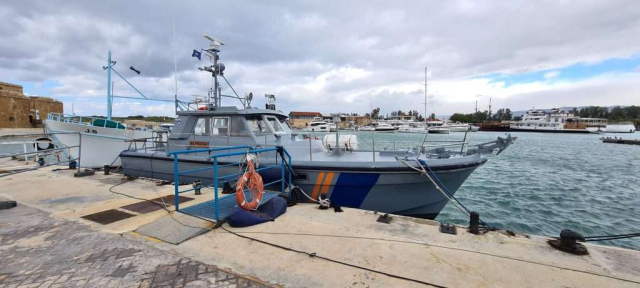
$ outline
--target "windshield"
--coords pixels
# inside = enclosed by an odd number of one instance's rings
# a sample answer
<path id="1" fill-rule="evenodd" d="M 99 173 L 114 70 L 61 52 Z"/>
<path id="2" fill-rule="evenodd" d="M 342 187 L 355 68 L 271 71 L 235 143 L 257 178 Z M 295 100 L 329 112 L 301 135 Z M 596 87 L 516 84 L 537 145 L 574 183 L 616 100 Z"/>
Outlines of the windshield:
<path id="1" fill-rule="evenodd" d="M 271 116 L 272 117 L 267 117 L 267 119 L 269 123 L 276 133 L 285 133 L 285 132 L 284 128 L 280 125 L 280 123 L 276 118 Z"/>
<path id="2" fill-rule="evenodd" d="M 282 126 L 285 130 L 286 132 L 291 133 L 291 128 L 286 118 L 282 118 L 278 117 L 278 119 L 280 122 Z"/>
<path id="3" fill-rule="evenodd" d="M 249 127 L 249 128 L 254 135 L 262 135 L 271 133 L 271 132 L 260 116 L 251 116 L 247 117 L 247 123 Z"/>

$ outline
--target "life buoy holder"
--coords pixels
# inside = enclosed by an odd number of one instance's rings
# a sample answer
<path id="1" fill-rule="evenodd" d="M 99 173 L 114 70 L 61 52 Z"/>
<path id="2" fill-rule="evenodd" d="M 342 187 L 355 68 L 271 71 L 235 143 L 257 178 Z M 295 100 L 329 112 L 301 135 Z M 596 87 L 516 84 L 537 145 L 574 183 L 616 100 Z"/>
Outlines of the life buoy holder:
<path id="1" fill-rule="evenodd" d="M 245 210 L 256 210 L 260 204 L 263 198 L 264 194 L 264 187 L 262 177 L 255 170 L 254 165 L 252 159 L 248 158 L 247 163 L 248 171 L 241 176 L 238 181 L 236 185 L 236 191 L 235 195 L 236 201 L 241 208 Z M 249 192 L 252 196 L 252 201 L 248 203 L 244 193 L 245 187 L 246 185 L 249 190 Z"/>

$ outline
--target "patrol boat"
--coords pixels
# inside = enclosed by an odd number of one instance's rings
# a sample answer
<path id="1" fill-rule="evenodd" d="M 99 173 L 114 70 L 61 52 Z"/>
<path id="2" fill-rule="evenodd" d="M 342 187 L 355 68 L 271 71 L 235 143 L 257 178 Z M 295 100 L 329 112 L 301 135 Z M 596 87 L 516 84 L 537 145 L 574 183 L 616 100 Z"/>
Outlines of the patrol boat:
<path id="1" fill-rule="evenodd" d="M 253 93 L 247 93 L 245 97 L 222 95 L 217 79 L 224 76 L 224 65 L 218 62 L 221 43 L 210 36 L 211 47 L 205 50 L 214 65 L 198 68 L 212 74 L 215 85 L 209 92 L 209 100 L 205 103 L 194 102 L 175 104 L 188 109 L 176 111 L 177 119 L 166 143 L 157 143 L 152 147 L 137 147 L 134 140 L 131 147 L 120 154 L 124 175 L 174 181 L 174 157 L 178 157 L 179 171 L 196 171 L 188 175 L 180 176 L 179 181 L 185 184 L 200 180 L 203 185 L 209 185 L 213 180 L 213 173 L 205 168 L 214 166 L 210 155 L 228 152 L 220 149 L 242 146 L 255 148 L 282 147 L 291 155 L 293 182 L 311 200 L 328 199 L 334 205 L 432 219 L 436 217 L 456 191 L 473 172 L 487 161 L 484 154 L 504 150 L 514 140 L 510 136 L 469 148 L 468 140 L 439 147 L 426 140 L 428 133 L 421 144 L 406 150 L 360 150 L 341 139 L 352 139 L 336 132 L 333 142 L 293 133 L 287 121 L 287 114 L 275 109 L 275 96 L 266 94 L 267 102 L 265 109 L 251 107 Z M 226 164 L 236 162 L 238 159 L 218 159 L 219 175 L 237 173 L 241 167 Z M 281 169 L 268 169 L 260 172 L 265 184 L 281 176 Z M 263 153 L 258 160 L 261 166 L 267 167 L 277 161 L 276 151 L 271 154 Z M 239 99 L 243 108 L 221 106 L 221 97 L 231 97 Z M 168 157 L 168 152 L 175 151 L 193 150 L 204 151 Z M 143 144 L 149 139 L 141 139 Z"/>

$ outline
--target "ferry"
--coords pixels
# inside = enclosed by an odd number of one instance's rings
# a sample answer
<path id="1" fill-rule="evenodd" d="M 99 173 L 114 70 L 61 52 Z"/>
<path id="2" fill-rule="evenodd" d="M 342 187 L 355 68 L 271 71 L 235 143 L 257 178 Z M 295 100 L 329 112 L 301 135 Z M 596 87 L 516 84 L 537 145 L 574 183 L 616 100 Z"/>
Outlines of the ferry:
<path id="1" fill-rule="evenodd" d="M 553 109 L 549 112 L 537 109 L 531 109 L 524 114 L 521 121 L 512 121 L 509 126 L 511 130 L 518 131 L 541 132 L 579 133 L 601 133 L 607 131 L 607 120 L 602 118 L 581 118 L 571 113 L 557 109 Z"/>

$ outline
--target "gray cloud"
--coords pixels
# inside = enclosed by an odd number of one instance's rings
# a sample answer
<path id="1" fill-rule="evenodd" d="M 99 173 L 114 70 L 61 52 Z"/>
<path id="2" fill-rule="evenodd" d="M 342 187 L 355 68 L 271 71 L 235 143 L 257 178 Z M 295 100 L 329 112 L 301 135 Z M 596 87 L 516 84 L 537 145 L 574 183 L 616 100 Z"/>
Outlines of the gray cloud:
<path id="1" fill-rule="evenodd" d="M 594 63 L 614 57 L 627 57 L 640 53 L 640 1 L 420 1 L 396 3 L 385 1 L 234 1 L 229 3 L 204 1 L 121 1 L 13 1 L 0 6 L 0 15 L 5 21 L 0 29 L 0 78 L 5 80 L 37 82 L 53 80 L 62 84 L 51 91 L 55 95 L 98 97 L 106 93 L 104 66 L 107 50 L 113 50 L 118 70 L 149 95 L 170 98 L 173 94 L 174 45 L 171 19 L 176 23 L 176 43 L 180 95 L 205 94 L 209 84 L 209 77 L 198 73 L 195 68 L 203 64 L 190 57 L 191 50 L 207 46 L 201 33 L 208 33 L 227 42 L 221 55 L 228 68 L 227 76 L 239 92 L 252 91 L 257 95 L 277 92 L 281 108 L 288 110 L 319 110 L 326 112 L 342 109 L 363 112 L 369 109 L 369 102 L 386 110 L 408 110 L 422 102 L 420 89 L 425 65 L 430 66 L 430 80 L 437 85 L 432 89 L 455 99 L 454 91 L 437 88 L 438 81 L 463 81 L 472 77 L 494 73 L 517 73 L 558 68 L 580 62 Z M 521 109 L 530 103 L 531 93 L 510 97 L 509 103 Z M 121 81 L 116 83 L 116 91 L 124 95 L 136 95 Z M 129 65 L 143 71 L 139 76 L 128 70 Z M 537 92 L 551 97 L 561 90 Z M 439 107 L 443 111 L 455 111 L 456 107 Z M 348 75 L 364 73 L 352 79 Z"/>

